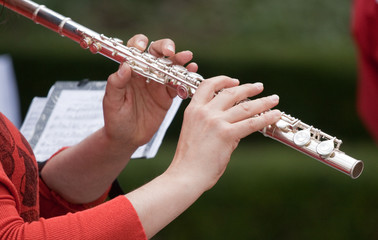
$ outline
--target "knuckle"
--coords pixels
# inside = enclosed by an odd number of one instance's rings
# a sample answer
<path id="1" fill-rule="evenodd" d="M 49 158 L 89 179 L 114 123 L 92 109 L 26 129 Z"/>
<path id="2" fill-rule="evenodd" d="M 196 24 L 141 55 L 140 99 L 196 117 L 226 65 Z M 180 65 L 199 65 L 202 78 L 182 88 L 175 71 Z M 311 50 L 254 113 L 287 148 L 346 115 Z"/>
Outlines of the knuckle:
<path id="1" fill-rule="evenodd" d="M 256 127 L 256 117 L 251 117 L 253 118 L 249 118 L 248 122 L 249 128 L 253 131 L 255 131 Z"/>
<path id="2" fill-rule="evenodd" d="M 238 105 L 242 110 L 243 111 L 247 113 L 248 115 L 253 113 L 253 109 L 249 103 L 247 102 L 243 103 L 239 103 Z"/>
<path id="3" fill-rule="evenodd" d="M 229 88 L 226 88 L 222 90 L 221 93 L 221 94 L 231 96 L 229 97 L 234 97 L 236 94 L 234 90 L 233 92 L 233 90 Z"/>
<path id="4" fill-rule="evenodd" d="M 203 121 L 209 121 L 210 116 L 209 114 L 209 110 L 205 107 L 198 107 L 200 108 L 196 108 L 195 114 Z"/>

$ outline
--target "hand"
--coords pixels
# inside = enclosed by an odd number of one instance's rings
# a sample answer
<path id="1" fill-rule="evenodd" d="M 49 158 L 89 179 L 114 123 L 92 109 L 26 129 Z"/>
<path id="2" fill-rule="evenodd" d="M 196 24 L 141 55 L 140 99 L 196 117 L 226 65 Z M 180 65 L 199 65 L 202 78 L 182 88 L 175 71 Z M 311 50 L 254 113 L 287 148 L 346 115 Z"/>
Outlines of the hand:
<path id="1" fill-rule="evenodd" d="M 202 82 L 185 111 L 184 120 L 178 145 L 173 161 L 164 173 L 143 186 L 126 195 L 137 212 L 148 238 L 153 236 L 197 200 L 202 194 L 216 183 L 225 170 L 231 155 L 239 143 L 240 139 L 279 120 L 281 114 L 277 109 L 258 116 L 257 114 L 264 112 L 278 104 L 278 96 L 275 95 L 246 102 L 235 104 L 247 98 L 259 94 L 263 89 L 262 83 L 239 85 L 239 81 L 231 78 L 220 76 Z"/>
<path id="2" fill-rule="evenodd" d="M 114 142 L 122 144 L 133 145 L 137 147 L 148 142 L 153 135 L 158 129 L 166 114 L 176 93 L 174 90 L 153 81 L 147 83 L 145 78 L 133 72 L 127 64 L 121 64 L 118 72 L 111 75 L 108 80 L 105 96 L 103 102 L 105 126 L 106 135 Z M 175 54 L 175 45 L 173 41 L 169 39 L 164 39 L 153 42 L 150 46 L 149 52 L 157 57 L 168 57 L 172 60 L 174 64 L 184 65 L 192 59 L 193 54 L 189 51 L 185 51 Z M 147 37 L 141 34 L 135 36 L 128 41 L 127 47 L 135 47 L 142 51 L 146 49 L 148 41 Z M 196 72 L 198 67 L 195 63 L 191 63 L 186 66 L 189 71 Z"/>
<path id="3" fill-rule="evenodd" d="M 195 185 L 202 186 L 204 190 L 211 188 L 218 180 L 225 170 L 232 154 L 241 139 L 252 133 L 278 121 L 281 115 L 278 110 L 274 110 L 258 115 L 268 110 L 277 105 L 279 100 L 277 95 L 261 98 L 254 100 L 243 102 L 235 106 L 235 104 L 245 99 L 256 95 L 262 92 L 264 86 L 260 83 L 239 85 L 239 81 L 226 77 L 217 77 L 203 81 L 199 87 L 187 108 L 185 111 L 182 129 L 176 153 L 172 163 L 166 173 L 182 178 L 184 176 L 195 181 Z M 224 89 L 215 96 L 215 93 L 222 89 Z"/>

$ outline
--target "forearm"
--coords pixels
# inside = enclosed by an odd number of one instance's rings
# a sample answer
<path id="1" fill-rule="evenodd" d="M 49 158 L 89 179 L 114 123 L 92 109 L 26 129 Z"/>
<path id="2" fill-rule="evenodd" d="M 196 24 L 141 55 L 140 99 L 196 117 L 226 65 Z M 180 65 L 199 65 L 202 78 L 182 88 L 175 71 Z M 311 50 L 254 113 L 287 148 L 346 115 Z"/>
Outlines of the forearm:
<path id="1" fill-rule="evenodd" d="M 195 183 L 195 180 L 183 175 L 179 176 L 175 176 L 170 173 L 166 172 L 145 185 L 125 195 L 132 204 L 135 209 L 144 228 L 146 234 L 148 238 L 152 237 L 182 213 L 199 198 L 204 191 L 205 188 L 201 186 L 201 183 Z"/>
<path id="2" fill-rule="evenodd" d="M 42 177 L 47 186 L 59 194 L 68 201 L 75 203 L 87 203 L 95 200 L 104 193 L 126 165 L 134 151 L 136 150 L 137 146 L 118 146 L 110 141 L 102 129 L 100 129 L 78 144 L 58 153 L 48 162 L 42 171 Z"/>

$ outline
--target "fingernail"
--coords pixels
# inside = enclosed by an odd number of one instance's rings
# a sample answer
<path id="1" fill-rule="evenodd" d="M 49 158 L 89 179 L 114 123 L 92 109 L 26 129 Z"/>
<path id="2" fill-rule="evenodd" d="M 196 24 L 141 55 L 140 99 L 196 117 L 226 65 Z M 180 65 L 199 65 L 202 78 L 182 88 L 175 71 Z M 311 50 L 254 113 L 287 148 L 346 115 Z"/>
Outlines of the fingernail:
<path id="1" fill-rule="evenodd" d="M 263 89 L 263 83 L 259 82 L 256 82 L 255 85 L 258 89 Z"/>
<path id="2" fill-rule="evenodd" d="M 232 80 L 238 83 L 240 82 L 239 79 L 233 78 Z"/>
<path id="3" fill-rule="evenodd" d="M 275 109 L 271 111 L 274 115 L 279 116 L 283 115 L 282 114 L 280 110 L 276 109 Z"/>
<path id="4" fill-rule="evenodd" d="M 185 50 L 181 52 L 184 52 L 191 55 L 192 56 L 193 56 L 193 52 L 189 50 Z"/>
<path id="5" fill-rule="evenodd" d="M 275 94 L 273 95 L 271 95 L 270 98 L 273 102 L 278 102 L 279 98 L 279 96 Z"/>
<path id="6" fill-rule="evenodd" d="M 167 47 L 168 50 L 174 53 L 175 51 L 175 47 L 173 45 L 169 44 Z"/>
<path id="7" fill-rule="evenodd" d="M 145 49 L 147 46 L 146 42 L 141 40 L 136 43 L 137 45 L 138 46 L 143 49 Z"/>
<path id="8" fill-rule="evenodd" d="M 117 72 L 117 75 L 121 78 L 123 78 L 126 74 L 126 68 L 124 67 L 124 63 L 122 63 L 119 68 Z"/>

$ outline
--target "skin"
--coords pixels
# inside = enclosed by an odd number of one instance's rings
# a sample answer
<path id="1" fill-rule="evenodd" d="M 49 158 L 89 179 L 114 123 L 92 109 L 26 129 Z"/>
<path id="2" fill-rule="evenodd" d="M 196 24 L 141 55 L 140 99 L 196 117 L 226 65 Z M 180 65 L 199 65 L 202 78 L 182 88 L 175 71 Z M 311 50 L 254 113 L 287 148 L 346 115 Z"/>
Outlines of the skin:
<path id="1" fill-rule="evenodd" d="M 259 83 L 240 85 L 238 80 L 223 75 L 202 81 L 185 112 L 181 133 L 175 155 L 167 170 L 147 184 L 125 195 L 133 205 L 149 239 L 189 207 L 206 191 L 212 188 L 223 174 L 231 158 L 231 154 L 236 148 L 241 139 L 277 121 L 281 114 L 278 110 L 269 110 L 279 103 L 278 95 L 274 95 L 236 104 L 249 97 L 254 97 L 263 91 L 263 85 Z M 57 154 L 47 163 L 41 174 L 47 185 L 71 203 L 87 203 L 95 200 L 103 194 L 127 164 L 133 152 L 141 145 L 146 144 L 157 130 L 172 102 L 175 92 L 156 82 L 146 83 L 146 79 L 133 73 L 128 64 L 122 64 L 117 72 L 109 76 L 103 103 L 105 126 L 80 143 Z M 153 43 L 150 48 L 150 53 L 158 57 L 167 56 L 177 64 L 183 65 L 192 60 L 192 53 L 188 51 L 175 53 L 175 46 L 172 40 L 164 39 Z M 148 39 L 143 35 L 136 35 L 128 41 L 128 46 L 136 47 L 143 51 L 147 48 Z M 194 62 L 187 65 L 189 71 L 197 71 L 198 67 Z"/>

